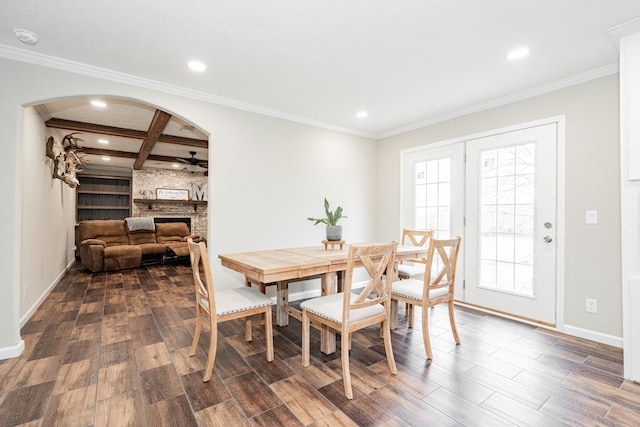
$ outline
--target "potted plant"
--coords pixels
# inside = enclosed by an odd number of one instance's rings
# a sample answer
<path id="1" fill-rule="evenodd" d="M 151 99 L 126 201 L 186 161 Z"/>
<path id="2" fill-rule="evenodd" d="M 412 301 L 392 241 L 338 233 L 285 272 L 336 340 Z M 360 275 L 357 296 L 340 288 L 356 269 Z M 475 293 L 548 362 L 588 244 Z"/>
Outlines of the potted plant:
<path id="1" fill-rule="evenodd" d="M 342 218 L 348 218 L 342 215 L 342 207 L 337 207 L 336 211 L 331 211 L 329 203 L 325 197 L 324 202 L 324 206 L 326 214 L 326 218 L 315 218 L 309 217 L 308 220 L 313 221 L 315 225 L 322 223 L 326 225 L 326 236 L 327 240 L 332 241 L 340 241 L 342 238 L 342 226 L 338 225 L 338 221 Z"/>

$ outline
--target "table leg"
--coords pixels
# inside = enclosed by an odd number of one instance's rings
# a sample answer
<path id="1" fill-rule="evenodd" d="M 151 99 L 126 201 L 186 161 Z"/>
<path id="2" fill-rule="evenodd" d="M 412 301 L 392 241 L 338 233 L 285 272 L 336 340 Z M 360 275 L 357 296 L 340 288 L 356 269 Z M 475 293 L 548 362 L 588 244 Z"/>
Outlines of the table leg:
<path id="1" fill-rule="evenodd" d="M 391 299 L 390 302 L 390 313 L 389 326 L 391 330 L 397 329 L 398 323 L 398 301 Z M 396 260 L 394 264 L 392 273 L 387 272 L 387 276 L 386 279 L 391 281 L 391 283 L 398 280 L 398 268 L 399 262 Z M 389 285 L 389 289 L 391 288 Z"/>
<path id="2" fill-rule="evenodd" d="M 277 292 L 276 315 L 276 324 L 279 326 L 287 326 L 289 323 L 289 315 L 287 311 L 288 303 L 288 281 L 277 281 Z"/>
<path id="3" fill-rule="evenodd" d="M 321 328 L 321 351 L 326 354 L 331 354 L 336 352 L 336 332 L 324 325 Z M 321 291 L 322 295 L 327 295 L 336 293 L 337 289 L 337 274 L 334 272 L 330 272 L 322 275 L 321 280 Z"/>
<path id="4" fill-rule="evenodd" d="M 393 330 L 397 328 L 398 324 L 398 301 L 396 300 L 391 300 L 390 309 L 390 320 L 389 325 L 391 330 Z"/>

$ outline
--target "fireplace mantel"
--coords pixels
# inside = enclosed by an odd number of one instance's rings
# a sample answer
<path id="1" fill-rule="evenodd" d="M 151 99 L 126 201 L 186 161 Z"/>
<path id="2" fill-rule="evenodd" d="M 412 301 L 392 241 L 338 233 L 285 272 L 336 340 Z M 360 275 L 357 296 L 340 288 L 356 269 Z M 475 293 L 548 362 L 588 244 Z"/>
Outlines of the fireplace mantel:
<path id="1" fill-rule="evenodd" d="M 162 199 L 133 199 L 134 203 L 138 203 L 147 204 L 150 211 L 153 205 L 160 204 L 177 204 L 184 205 L 193 206 L 194 210 L 197 210 L 197 207 L 203 205 L 207 205 L 208 201 L 194 200 L 184 200 Z"/>

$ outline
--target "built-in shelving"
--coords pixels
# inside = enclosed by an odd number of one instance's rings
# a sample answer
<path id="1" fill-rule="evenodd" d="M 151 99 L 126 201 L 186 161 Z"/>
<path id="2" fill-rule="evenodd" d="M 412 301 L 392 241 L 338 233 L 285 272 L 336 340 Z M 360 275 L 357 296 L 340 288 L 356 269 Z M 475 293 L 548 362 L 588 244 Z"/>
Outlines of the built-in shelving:
<path id="1" fill-rule="evenodd" d="M 122 219 L 131 216 L 131 177 L 115 176 L 79 175 L 78 178 L 80 184 L 77 188 L 76 197 L 77 195 L 77 222 L 87 220 Z"/>

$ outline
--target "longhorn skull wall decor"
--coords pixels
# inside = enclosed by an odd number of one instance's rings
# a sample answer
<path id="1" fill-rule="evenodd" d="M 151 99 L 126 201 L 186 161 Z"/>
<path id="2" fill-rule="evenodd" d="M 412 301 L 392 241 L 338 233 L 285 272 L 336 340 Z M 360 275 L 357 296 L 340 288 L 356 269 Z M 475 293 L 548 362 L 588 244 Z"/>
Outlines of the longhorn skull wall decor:
<path id="1" fill-rule="evenodd" d="M 81 139 L 75 137 L 75 132 L 64 136 L 62 142 L 58 141 L 52 136 L 49 137 L 46 144 L 46 155 L 54 161 L 53 177 L 60 179 L 72 188 L 80 184 L 75 174 L 83 169 L 80 167 L 86 163 L 80 155 L 81 149 L 78 144 Z"/>

